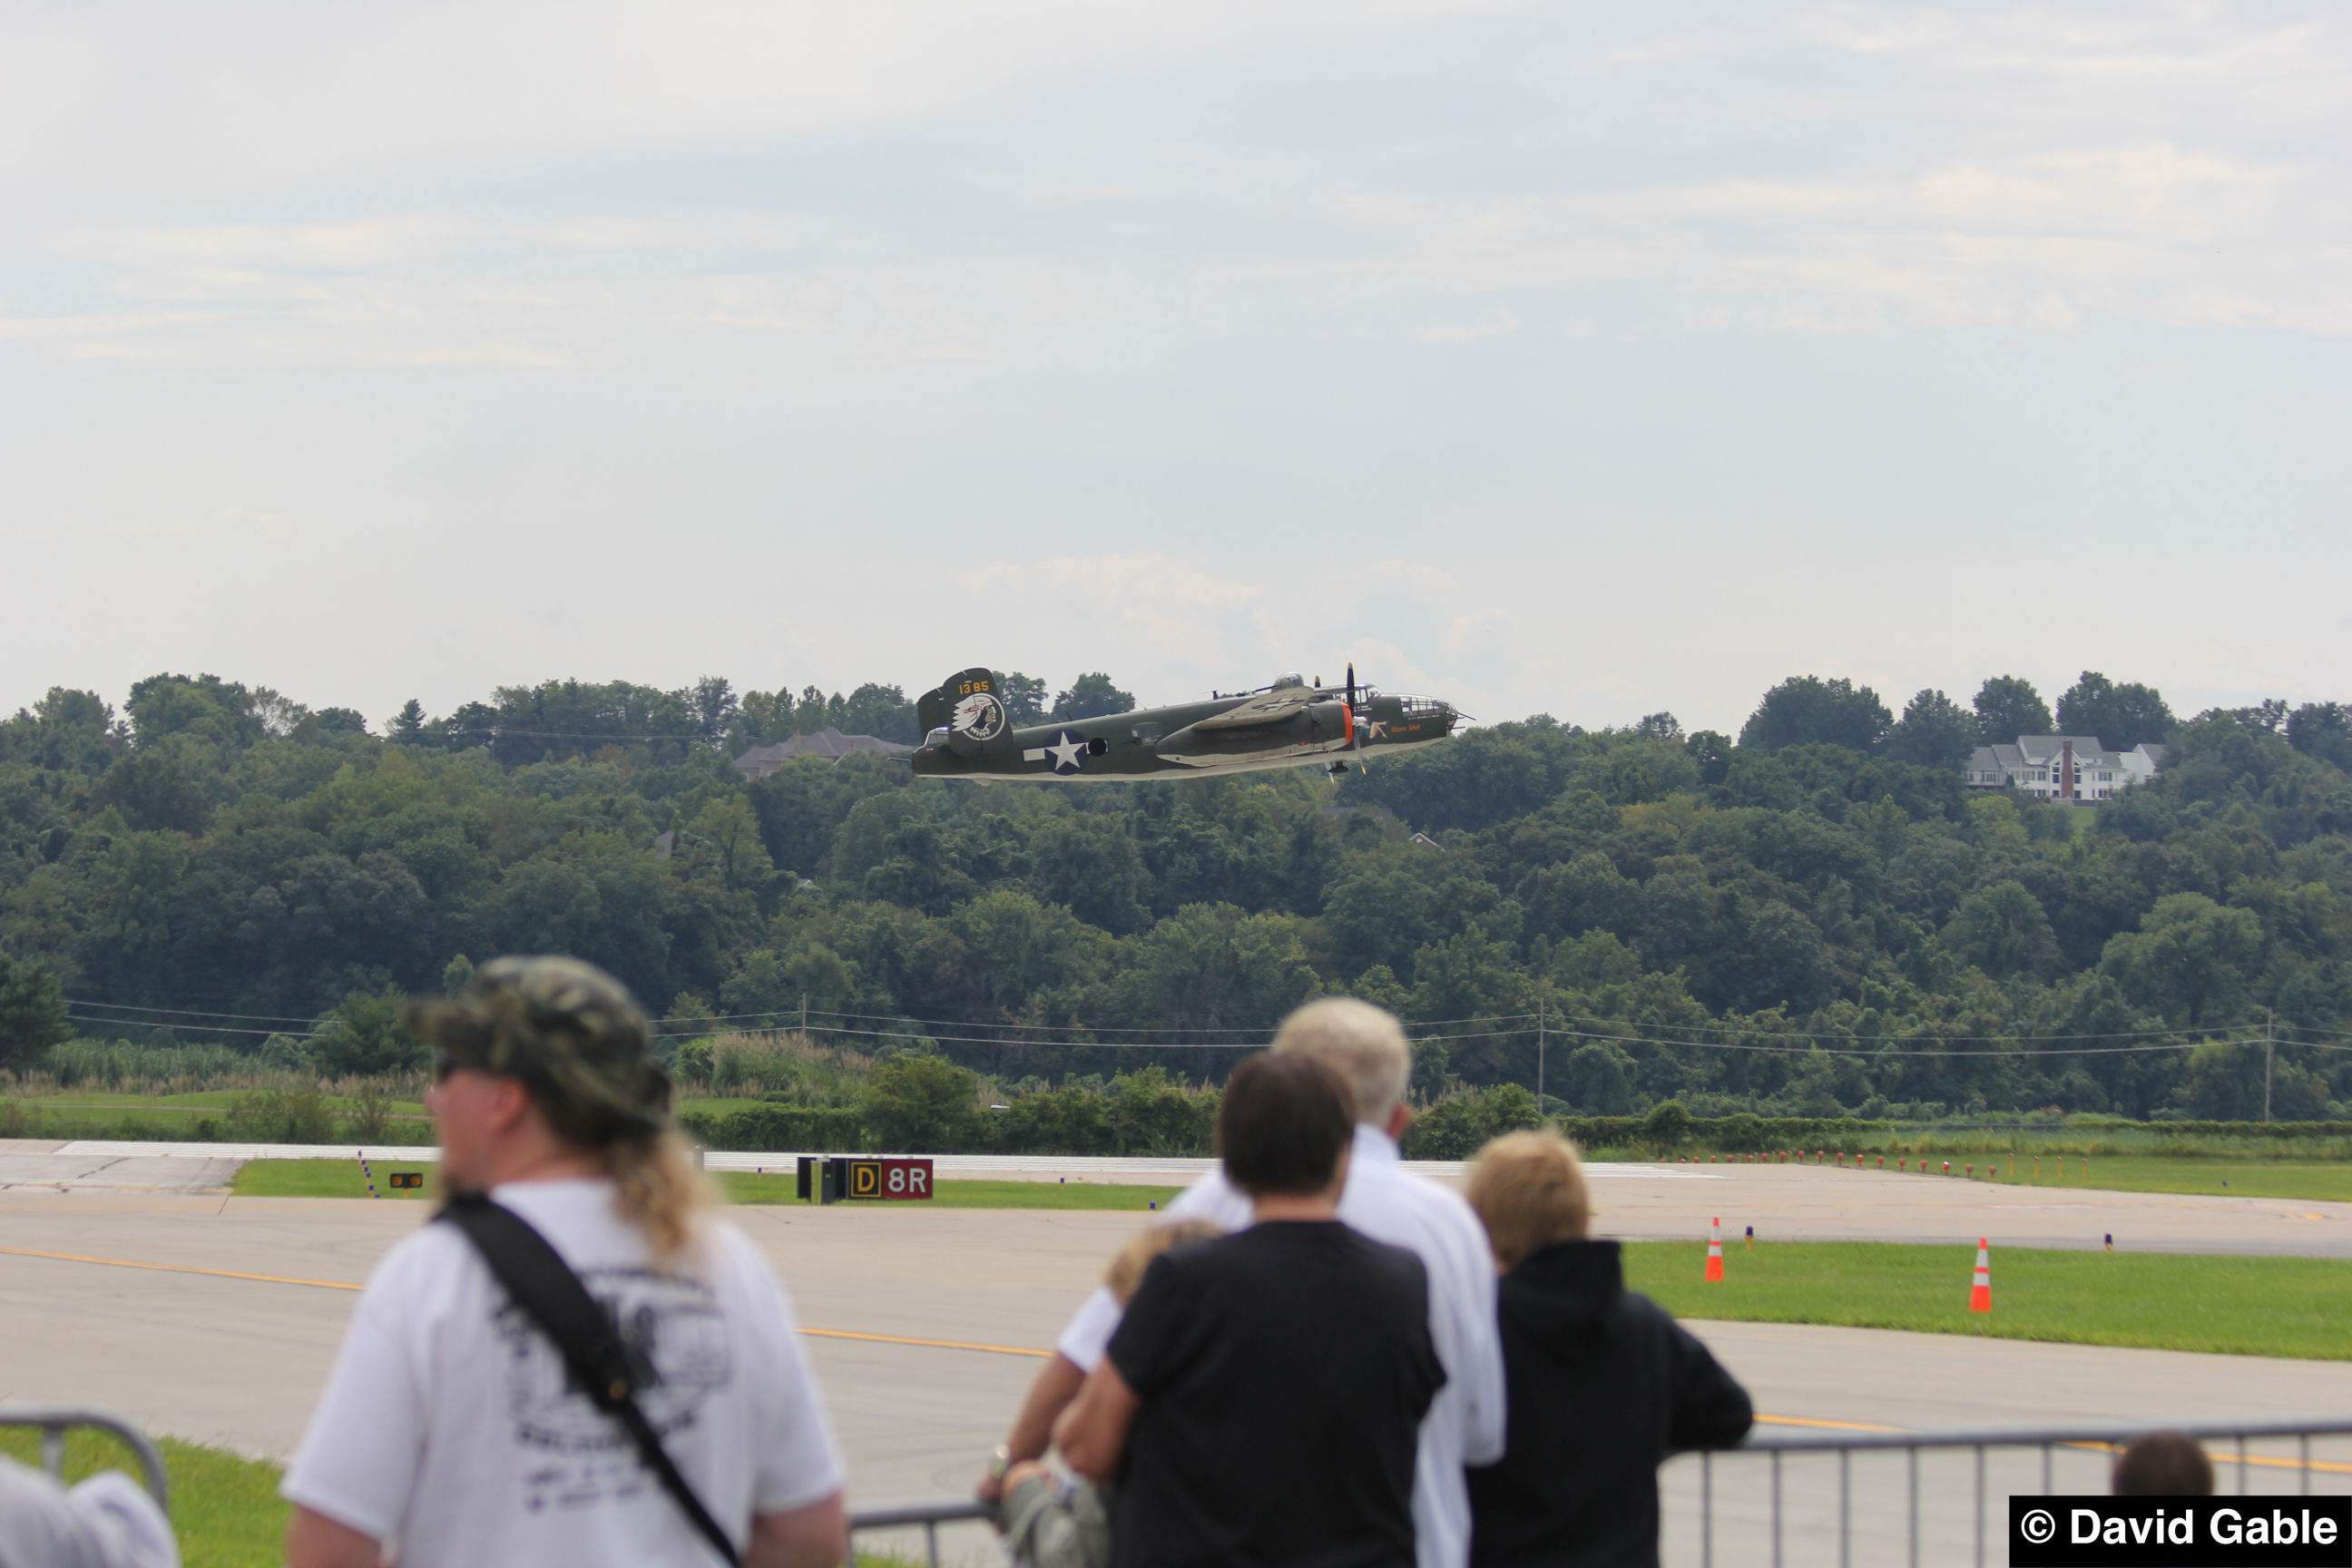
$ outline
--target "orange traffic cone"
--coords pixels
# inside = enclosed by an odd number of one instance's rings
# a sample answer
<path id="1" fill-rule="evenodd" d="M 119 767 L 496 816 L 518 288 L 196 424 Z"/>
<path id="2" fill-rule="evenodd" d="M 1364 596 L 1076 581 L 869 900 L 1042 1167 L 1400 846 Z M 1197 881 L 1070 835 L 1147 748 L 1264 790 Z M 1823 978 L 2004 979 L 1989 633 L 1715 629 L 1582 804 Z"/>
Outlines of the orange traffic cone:
<path id="1" fill-rule="evenodd" d="M 1720 1282 L 1725 1279 L 1719 1216 L 1713 1220 L 1710 1242 L 1703 1279 L 1705 1282 Z"/>
<path id="2" fill-rule="evenodd" d="M 1989 1240 L 1980 1237 L 1969 1303 L 1969 1311 L 1990 1313 L 1991 1310 Z"/>

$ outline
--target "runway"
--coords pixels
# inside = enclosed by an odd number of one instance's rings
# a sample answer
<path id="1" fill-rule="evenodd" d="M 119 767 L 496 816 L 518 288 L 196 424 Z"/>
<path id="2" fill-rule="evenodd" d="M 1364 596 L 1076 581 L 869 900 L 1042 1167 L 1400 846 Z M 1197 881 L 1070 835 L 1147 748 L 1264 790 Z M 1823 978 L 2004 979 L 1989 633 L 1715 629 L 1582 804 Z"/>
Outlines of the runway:
<path id="1" fill-rule="evenodd" d="M 135 1190 L 9 1184 L 0 1200 L 0 1398 L 95 1402 L 157 1430 L 282 1459 L 297 1443 L 358 1292 L 378 1258 L 428 1215 L 417 1202 L 241 1198 L 174 1193 L 142 1184 Z M 1062 1323 L 1141 1214 L 792 1205 L 732 1209 L 730 1217 L 772 1259 L 791 1290 L 851 1468 L 853 1502 L 865 1507 L 964 1493 Z M 1788 1325 L 1692 1324 L 1780 1423 L 1912 1428 L 2056 1422 L 2278 1419 L 2352 1412 L 2352 1363 L 2289 1362 Z M 2261 1243 L 2227 1249 L 2339 1253 L 2347 1206 L 2084 1193 L 2074 1205 L 1963 1182 L 1759 1166 L 1717 1183 L 1612 1181 L 1601 1193 L 1604 1234 L 1695 1237 L 1713 1213 L 1760 1234 L 1948 1240 L 1990 1230 L 2004 1243 L 2085 1246 L 2102 1226 L 2198 1251 L 2234 1222 Z M 1669 1470 L 1669 1498 L 1682 1498 L 1696 1485 L 1683 1461 Z M 0 1182 L 18 1160 L 56 1155 L 0 1154 Z M 1721 1513 L 1739 1511 L 1727 1478 Z"/>
<path id="2" fill-rule="evenodd" d="M 2352 1202 L 2110 1192 L 2091 1184 L 2029 1186 L 1922 1173 L 1831 1166 L 1594 1163 L 1587 1166 L 1601 1228 L 1626 1239 L 1700 1239 L 1717 1216 L 1735 1237 L 1752 1225 L 1759 1239 L 1857 1240 L 1965 1245 L 1987 1235 L 2003 1247 L 2092 1247 L 2112 1238 L 2116 1250 L 2352 1258 Z M 44 1144 L 0 1142 L 0 1192 L 25 1187 L 226 1190 L 235 1164 L 252 1158 L 352 1158 L 362 1151 L 307 1145 L 158 1144 L 89 1141 Z M 1214 1163 L 1206 1160 L 1022 1156 L 934 1155 L 938 1177 L 1180 1185 L 1194 1180 Z M 711 1171 L 786 1170 L 794 1156 L 772 1152 L 712 1151 L 706 1157 Z M 410 1145 L 363 1150 L 375 1163 L 430 1162 L 436 1152 Z M 1408 1162 L 1408 1169 L 1439 1181 L 1459 1182 L 1459 1162 Z"/>

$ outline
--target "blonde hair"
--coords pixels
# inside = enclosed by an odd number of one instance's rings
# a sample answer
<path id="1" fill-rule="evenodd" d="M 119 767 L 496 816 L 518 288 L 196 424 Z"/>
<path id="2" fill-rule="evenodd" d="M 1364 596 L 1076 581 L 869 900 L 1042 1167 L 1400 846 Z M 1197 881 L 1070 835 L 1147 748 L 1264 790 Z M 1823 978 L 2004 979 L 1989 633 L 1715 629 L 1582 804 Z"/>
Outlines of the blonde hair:
<path id="1" fill-rule="evenodd" d="M 615 1209 L 621 1218 L 644 1229 L 656 1264 L 667 1268 L 686 1260 L 698 1247 L 701 1219 L 716 1199 L 714 1192 L 695 1163 L 688 1142 L 675 1130 L 667 1130 L 614 1141 L 604 1150 L 616 1187 Z"/>
<path id="2" fill-rule="evenodd" d="M 1356 998 L 1332 995 L 1309 1002 L 1291 1014 L 1282 1025 L 1271 1048 L 1277 1054 L 1297 1053 L 1321 1060 L 1338 1071 L 1355 1100 L 1355 1120 L 1382 1126 L 1404 1096 L 1412 1068 L 1411 1051 L 1400 1022 L 1388 1011 Z"/>
<path id="3" fill-rule="evenodd" d="M 1547 1245 L 1586 1237 L 1591 1215 L 1589 1193 L 1575 1146 L 1554 1131 L 1515 1131 L 1493 1140 L 1479 1152 L 1465 1178 L 1465 1196 L 1486 1227 L 1497 1261 L 1507 1269 Z"/>
<path id="4" fill-rule="evenodd" d="M 1113 1258 L 1103 1280 L 1123 1309 L 1130 1301 L 1146 1268 L 1154 1258 L 1176 1247 L 1224 1235 L 1223 1228 L 1204 1219 L 1184 1218 L 1156 1226 L 1132 1236 Z"/>

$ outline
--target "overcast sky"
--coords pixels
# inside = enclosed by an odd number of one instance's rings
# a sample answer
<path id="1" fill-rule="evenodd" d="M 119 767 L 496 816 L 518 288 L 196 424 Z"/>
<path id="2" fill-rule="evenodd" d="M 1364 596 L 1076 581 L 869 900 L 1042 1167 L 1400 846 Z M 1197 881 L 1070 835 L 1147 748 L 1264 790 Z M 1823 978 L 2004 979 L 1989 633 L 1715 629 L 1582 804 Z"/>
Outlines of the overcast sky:
<path id="1" fill-rule="evenodd" d="M 923 688 L 973 662 L 1066 680 L 1101 668 L 1148 701 L 1300 671 L 1441 693 L 1486 721 L 1539 711 L 1593 726 L 1669 708 L 1690 726 L 1736 727 L 1765 686 L 1793 672 L 1853 676 L 1889 700 L 2023 673 L 2053 696 L 2085 667 L 2159 686 L 2181 711 L 2267 697 L 2351 700 L 2352 14 L 2332 5 L 1995 6 L 1067 4 L 54 5 L 12 0 L 0 23 L 0 701 L 200 668 L 381 721 L 410 695 L 434 710 L 543 678 Z"/>

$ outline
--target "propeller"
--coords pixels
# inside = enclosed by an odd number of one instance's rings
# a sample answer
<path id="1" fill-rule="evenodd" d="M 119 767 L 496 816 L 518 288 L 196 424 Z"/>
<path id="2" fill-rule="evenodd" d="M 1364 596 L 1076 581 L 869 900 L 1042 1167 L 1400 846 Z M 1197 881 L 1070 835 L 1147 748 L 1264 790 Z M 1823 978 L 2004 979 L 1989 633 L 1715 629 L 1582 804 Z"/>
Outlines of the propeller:
<path id="1" fill-rule="evenodd" d="M 1346 680 L 1347 704 L 1350 725 L 1350 749 L 1354 752 L 1357 768 L 1366 769 L 1362 747 L 1362 738 L 1366 725 L 1360 727 L 1360 721 L 1356 717 L 1357 684 L 1352 660 L 1347 664 Z"/>

